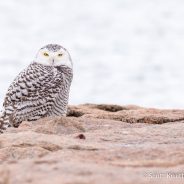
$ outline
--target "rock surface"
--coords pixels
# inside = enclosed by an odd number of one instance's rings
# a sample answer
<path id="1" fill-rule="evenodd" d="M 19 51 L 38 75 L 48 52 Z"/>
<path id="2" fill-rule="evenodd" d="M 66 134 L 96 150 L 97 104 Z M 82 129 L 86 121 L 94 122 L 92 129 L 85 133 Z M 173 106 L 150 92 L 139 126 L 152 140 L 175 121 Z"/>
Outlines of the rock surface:
<path id="1" fill-rule="evenodd" d="M 5 133 L 0 135 L 0 184 L 20 184 L 25 183 L 38 184 L 58 184 L 63 183 L 72 184 L 99 183 L 103 184 L 148 183 L 184 183 L 184 110 L 168 110 L 148 109 L 135 106 L 99 105 L 85 104 L 87 105 L 71 106 L 69 107 L 68 117 L 57 117 L 41 119 L 34 122 L 24 122 L 17 128 L 10 128 Z"/>

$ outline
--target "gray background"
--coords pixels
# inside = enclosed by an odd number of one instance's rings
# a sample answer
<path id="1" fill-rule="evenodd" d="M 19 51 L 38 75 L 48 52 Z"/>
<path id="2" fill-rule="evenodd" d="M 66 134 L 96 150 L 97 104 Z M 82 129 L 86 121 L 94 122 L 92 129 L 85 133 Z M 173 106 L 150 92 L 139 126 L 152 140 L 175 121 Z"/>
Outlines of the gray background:
<path id="1" fill-rule="evenodd" d="M 72 0 L 0 0 L 0 7 L 0 104 L 2 104 L 3 98 L 10 83 L 18 73 L 32 61 L 39 48 L 48 43 L 57 43 L 62 45 L 68 49 L 73 59 L 74 65 L 74 79 L 71 90 L 70 99 L 70 104 L 88 103 L 104 103 L 133 104 L 164 108 L 184 108 L 184 99 L 183 101 L 184 87 L 183 83 L 184 75 L 184 1 L 180 0 Z"/>

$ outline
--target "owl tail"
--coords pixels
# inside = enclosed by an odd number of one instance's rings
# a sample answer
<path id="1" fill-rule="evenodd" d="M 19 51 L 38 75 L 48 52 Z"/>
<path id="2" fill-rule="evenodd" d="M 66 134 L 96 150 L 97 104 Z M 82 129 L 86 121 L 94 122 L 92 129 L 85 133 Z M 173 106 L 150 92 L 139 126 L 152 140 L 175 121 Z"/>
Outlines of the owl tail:
<path id="1" fill-rule="evenodd" d="M 0 133 L 3 133 L 3 129 L 2 131 L 3 125 L 3 121 L 4 123 L 3 118 L 3 111 L 0 111 Z"/>
<path id="2" fill-rule="evenodd" d="M 4 133 L 2 132 L 7 129 L 10 125 L 8 118 L 7 121 L 5 117 L 5 112 L 1 111 L 0 112 L 0 133 Z"/>

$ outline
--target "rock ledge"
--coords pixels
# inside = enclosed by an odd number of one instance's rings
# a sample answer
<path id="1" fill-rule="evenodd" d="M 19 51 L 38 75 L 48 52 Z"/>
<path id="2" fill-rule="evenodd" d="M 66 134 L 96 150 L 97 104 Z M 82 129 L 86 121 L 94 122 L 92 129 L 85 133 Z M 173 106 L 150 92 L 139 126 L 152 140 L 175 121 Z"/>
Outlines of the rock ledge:
<path id="1" fill-rule="evenodd" d="M 86 105 L 70 106 L 67 117 L 58 117 L 46 118 L 33 122 L 24 122 L 17 128 L 10 128 L 5 133 L 0 135 L 0 184 L 18 184 L 22 183 L 41 184 L 48 184 L 52 183 L 56 184 L 65 183 L 69 184 L 100 183 L 108 184 L 137 183 L 184 183 L 184 110 L 162 110 L 150 108 L 151 109 L 134 106 L 128 106 L 84 104 Z"/>

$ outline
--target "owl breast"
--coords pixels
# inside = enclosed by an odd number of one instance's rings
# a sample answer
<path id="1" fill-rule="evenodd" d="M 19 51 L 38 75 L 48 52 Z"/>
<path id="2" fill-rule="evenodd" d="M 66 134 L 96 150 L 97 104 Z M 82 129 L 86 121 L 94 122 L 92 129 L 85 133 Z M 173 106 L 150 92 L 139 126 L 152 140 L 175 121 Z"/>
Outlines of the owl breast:
<path id="1" fill-rule="evenodd" d="M 62 66 L 58 66 L 57 68 L 56 66 L 57 74 L 55 80 L 56 81 L 55 86 L 56 91 L 57 89 L 57 94 L 54 99 L 53 101 L 53 105 L 51 109 L 48 113 L 48 116 L 55 116 L 62 115 L 66 115 L 67 112 L 67 108 L 69 96 L 69 92 L 71 83 L 73 77 L 71 69 L 67 67 Z"/>

